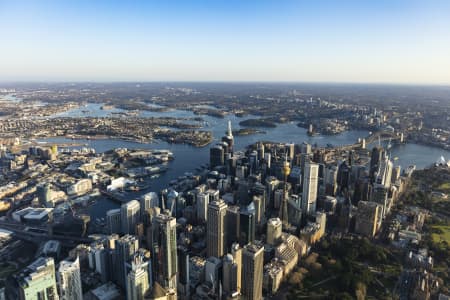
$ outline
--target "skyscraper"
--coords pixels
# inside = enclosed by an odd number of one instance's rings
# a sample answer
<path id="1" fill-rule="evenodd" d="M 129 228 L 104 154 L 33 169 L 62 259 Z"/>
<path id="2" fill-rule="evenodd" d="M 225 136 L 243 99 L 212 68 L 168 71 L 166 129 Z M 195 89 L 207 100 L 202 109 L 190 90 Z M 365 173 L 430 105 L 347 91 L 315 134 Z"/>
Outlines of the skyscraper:
<path id="1" fill-rule="evenodd" d="M 372 150 L 370 162 L 370 176 L 371 182 L 374 182 L 376 177 L 376 173 L 378 173 L 379 167 L 383 157 L 384 153 L 384 149 L 380 147 L 374 147 Z"/>
<path id="2" fill-rule="evenodd" d="M 22 300 L 33 300 L 37 299 L 48 300 L 57 300 L 59 298 L 56 286 L 55 267 L 53 258 L 48 258 L 40 257 L 27 267 L 18 275 L 17 279 L 19 287 L 19 298 Z"/>
<path id="3" fill-rule="evenodd" d="M 238 269 L 239 267 L 234 261 L 234 257 L 230 254 L 228 254 L 224 256 L 223 260 L 222 277 L 223 287 L 223 291 L 225 295 L 231 295 L 237 292 L 238 292 L 238 275 L 240 275 L 240 273 Z"/>
<path id="4" fill-rule="evenodd" d="M 113 268 L 116 283 L 123 288 L 127 287 L 126 286 L 126 280 L 127 276 L 126 265 L 130 261 L 134 254 L 138 251 L 139 247 L 139 243 L 138 239 L 134 236 L 130 235 L 125 235 L 115 241 L 114 261 Z"/>
<path id="5" fill-rule="evenodd" d="M 210 168 L 212 169 L 218 166 L 220 166 L 224 165 L 225 152 L 224 148 L 220 145 L 216 145 L 210 148 Z"/>
<path id="6" fill-rule="evenodd" d="M 154 192 L 150 192 L 145 194 L 140 198 L 141 206 L 141 210 L 146 210 L 153 207 L 160 207 L 158 194 L 157 194 Z"/>
<path id="7" fill-rule="evenodd" d="M 197 219 L 201 222 L 206 222 L 207 220 L 207 213 L 210 195 L 206 192 L 201 192 L 196 195 L 196 201 Z"/>
<path id="8" fill-rule="evenodd" d="M 262 300 L 263 269 L 264 247 L 261 243 L 252 243 L 245 246 L 243 250 L 242 259 L 242 265 L 243 263 L 242 272 L 242 286 L 241 290 L 243 299 L 248 300 Z"/>
<path id="9" fill-rule="evenodd" d="M 121 232 L 122 227 L 121 216 L 121 209 L 117 208 L 118 209 L 112 209 L 107 211 L 106 216 L 106 222 L 109 235 L 110 234 L 117 233 Z"/>
<path id="10" fill-rule="evenodd" d="M 226 232 L 225 230 L 226 240 L 227 240 L 226 245 L 227 249 L 229 249 L 233 243 L 238 242 L 239 238 L 240 230 L 240 210 L 239 206 L 229 206 L 227 207 L 226 218 Z"/>
<path id="11" fill-rule="evenodd" d="M 272 218 L 268 220 L 267 225 L 267 235 L 266 233 L 267 244 L 274 245 L 278 240 L 281 236 L 282 232 L 282 223 L 280 219 L 278 218 Z"/>
<path id="12" fill-rule="evenodd" d="M 82 287 L 81 282 L 80 271 L 79 258 L 77 257 L 74 261 L 66 260 L 61 261 L 58 269 L 56 275 L 57 278 L 60 297 L 61 300 L 82 300 L 83 298 Z"/>
<path id="13" fill-rule="evenodd" d="M 189 254 L 188 249 L 184 246 L 180 245 L 177 247 L 178 269 L 178 278 L 177 282 L 178 286 L 177 288 L 178 292 L 179 295 L 185 297 L 189 297 L 190 293 L 190 283 L 189 260 Z"/>
<path id="14" fill-rule="evenodd" d="M 284 177 L 283 193 L 283 197 L 282 202 L 280 207 L 279 216 L 282 222 L 285 226 L 289 225 L 288 215 L 287 200 L 288 202 L 287 195 L 287 178 L 289 175 L 291 170 L 290 165 L 291 164 L 287 161 L 287 157 L 286 156 L 282 169 Z"/>
<path id="15" fill-rule="evenodd" d="M 149 290 L 149 285 L 148 262 L 143 261 L 143 257 L 140 253 L 136 253 L 133 257 L 131 261 L 131 269 L 127 275 L 127 282 L 126 286 L 127 300 L 143 300 L 145 293 Z"/>
<path id="16" fill-rule="evenodd" d="M 369 237 L 373 237 L 375 235 L 379 228 L 380 215 L 381 207 L 380 205 L 374 202 L 358 201 L 358 210 L 356 218 L 355 227 L 355 232 Z"/>
<path id="17" fill-rule="evenodd" d="M 319 166 L 318 164 L 307 162 L 305 166 L 303 181 L 302 205 L 303 213 L 310 215 L 314 214 L 316 210 L 316 206 L 318 183 L 318 174 Z"/>
<path id="18" fill-rule="evenodd" d="M 228 147 L 228 152 L 231 153 L 232 153 L 233 149 L 234 140 L 231 127 L 231 122 L 229 119 L 228 123 L 228 127 L 227 130 L 226 135 L 222 137 L 222 141 L 227 143 Z"/>
<path id="19" fill-rule="evenodd" d="M 254 214 L 248 211 L 241 211 L 240 213 L 239 228 L 240 232 L 239 233 L 239 242 L 242 246 L 254 241 L 255 237 L 255 226 L 256 226 L 255 222 L 255 218 Z"/>
<path id="20" fill-rule="evenodd" d="M 164 214 L 160 214 L 152 219 L 152 240 L 151 240 L 153 264 L 154 271 L 153 272 L 155 280 L 164 288 L 171 291 L 176 291 L 177 287 L 177 254 L 176 231 L 176 218 Z"/>
<path id="21" fill-rule="evenodd" d="M 140 219 L 140 203 L 136 200 L 131 200 L 131 201 L 121 205 L 121 215 L 122 233 L 127 234 L 135 234 L 135 228 Z"/>
<path id="22" fill-rule="evenodd" d="M 225 242 L 226 244 L 225 236 L 226 224 L 225 219 L 227 208 L 227 204 L 222 200 L 211 202 L 208 206 L 207 234 L 207 256 L 214 256 L 218 258 L 222 257 L 225 253 Z"/>
<path id="23" fill-rule="evenodd" d="M 242 254 L 243 250 L 239 245 L 238 243 L 234 243 L 231 247 L 231 253 L 233 257 L 233 262 L 236 264 L 237 268 L 237 291 L 239 291 L 241 290 L 242 282 Z"/>

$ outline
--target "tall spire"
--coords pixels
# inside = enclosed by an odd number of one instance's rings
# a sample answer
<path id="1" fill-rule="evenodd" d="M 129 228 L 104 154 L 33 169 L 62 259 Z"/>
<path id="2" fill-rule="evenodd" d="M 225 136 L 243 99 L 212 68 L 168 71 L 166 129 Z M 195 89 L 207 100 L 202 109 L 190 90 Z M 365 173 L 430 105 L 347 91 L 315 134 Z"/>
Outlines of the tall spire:
<path id="1" fill-rule="evenodd" d="M 232 137 L 233 137 L 231 126 L 231 120 L 228 120 L 228 125 L 227 136 Z"/>
<path id="2" fill-rule="evenodd" d="M 288 215 L 288 207 L 287 200 L 288 200 L 286 195 L 287 193 L 287 179 L 290 173 L 290 164 L 287 159 L 287 151 L 285 154 L 285 160 L 283 166 L 284 184 L 283 191 L 283 195 L 282 202 L 280 206 L 279 217 L 281 220 L 284 226 L 289 226 Z"/>

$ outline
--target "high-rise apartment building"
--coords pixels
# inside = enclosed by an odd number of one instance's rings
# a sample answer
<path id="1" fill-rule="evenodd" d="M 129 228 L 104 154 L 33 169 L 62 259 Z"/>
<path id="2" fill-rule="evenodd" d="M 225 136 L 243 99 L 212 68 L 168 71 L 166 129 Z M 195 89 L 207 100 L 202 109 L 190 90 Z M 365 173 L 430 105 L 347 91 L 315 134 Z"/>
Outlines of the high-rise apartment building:
<path id="1" fill-rule="evenodd" d="M 40 257 L 27 267 L 18 275 L 17 279 L 19 287 L 19 299 L 24 300 L 33 300 L 37 299 L 44 300 L 55 300 L 59 299 L 56 285 L 55 266 L 53 258 L 48 258 Z"/>
<path id="2" fill-rule="evenodd" d="M 56 275 L 57 279 L 59 292 L 61 300 L 82 300 L 83 298 L 82 287 L 81 282 L 80 269 L 79 258 L 77 257 L 74 261 L 68 260 L 64 260 L 60 262 Z"/>

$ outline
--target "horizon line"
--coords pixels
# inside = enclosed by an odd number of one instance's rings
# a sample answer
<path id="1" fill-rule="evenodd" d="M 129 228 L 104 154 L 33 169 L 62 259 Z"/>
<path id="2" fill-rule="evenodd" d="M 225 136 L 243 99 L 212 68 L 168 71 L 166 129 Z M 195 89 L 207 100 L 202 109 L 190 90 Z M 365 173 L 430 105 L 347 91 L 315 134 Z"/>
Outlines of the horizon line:
<path id="1" fill-rule="evenodd" d="M 437 87 L 450 87 L 450 83 L 443 83 L 405 82 L 397 82 L 357 81 L 352 82 L 350 81 L 305 81 L 261 80 L 240 80 L 236 81 L 230 80 L 0 80 L 0 84 L 76 84 L 86 83 L 97 84 L 108 84 L 131 83 L 136 84 L 155 83 L 183 83 L 190 84 L 194 83 L 196 84 L 200 83 L 209 84 L 213 83 L 234 84 L 306 84 L 329 85 L 351 85 L 396 86 L 414 86 Z"/>

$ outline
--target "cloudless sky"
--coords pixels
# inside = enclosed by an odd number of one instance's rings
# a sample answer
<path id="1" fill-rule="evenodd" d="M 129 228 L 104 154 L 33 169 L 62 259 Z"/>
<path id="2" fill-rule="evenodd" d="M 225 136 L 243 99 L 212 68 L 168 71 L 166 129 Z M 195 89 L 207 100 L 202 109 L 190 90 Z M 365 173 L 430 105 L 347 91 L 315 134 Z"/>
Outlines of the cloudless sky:
<path id="1" fill-rule="evenodd" d="M 0 80 L 5 81 L 241 81 L 291 81 L 450 84 L 450 1 L 419 0 L 338 0 L 334 1 L 316 0 L 271 1 L 261 0 L 236 0 L 220 1 L 210 0 L 112 1 L 82 0 L 66 1 L 62 0 L 42 1 L 0 0 Z"/>

